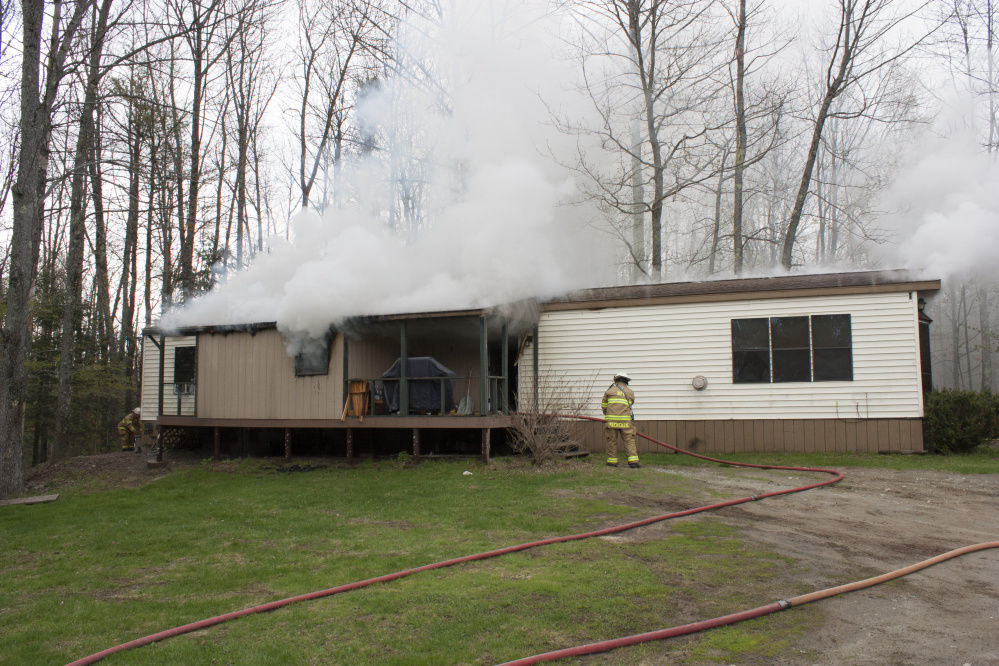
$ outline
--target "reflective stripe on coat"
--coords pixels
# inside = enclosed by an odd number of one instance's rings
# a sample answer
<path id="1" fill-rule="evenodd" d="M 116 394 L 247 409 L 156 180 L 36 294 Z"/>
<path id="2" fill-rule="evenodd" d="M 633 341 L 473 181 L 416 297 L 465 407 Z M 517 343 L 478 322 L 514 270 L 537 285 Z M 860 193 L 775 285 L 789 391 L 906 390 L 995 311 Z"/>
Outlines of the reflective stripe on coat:
<path id="1" fill-rule="evenodd" d="M 632 413 L 631 408 L 635 400 L 633 391 L 624 382 L 617 382 L 609 387 L 603 396 L 601 406 L 605 421 L 607 427 L 618 428 L 629 428 L 632 424 Z"/>

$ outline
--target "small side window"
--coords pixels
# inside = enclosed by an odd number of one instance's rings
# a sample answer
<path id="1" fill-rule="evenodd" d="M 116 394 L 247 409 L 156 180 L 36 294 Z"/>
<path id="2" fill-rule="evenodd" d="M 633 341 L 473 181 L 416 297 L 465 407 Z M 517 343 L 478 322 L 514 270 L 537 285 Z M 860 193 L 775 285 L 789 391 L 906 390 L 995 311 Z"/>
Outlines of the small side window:
<path id="1" fill-rule="evenodd" d="M 196 378 L 197 354 L 197 347 L 193 346 L 175 347 L 174 354 L 174 378 L 173 380 L 175 384 L 183 384 L 194 383 Z"/>

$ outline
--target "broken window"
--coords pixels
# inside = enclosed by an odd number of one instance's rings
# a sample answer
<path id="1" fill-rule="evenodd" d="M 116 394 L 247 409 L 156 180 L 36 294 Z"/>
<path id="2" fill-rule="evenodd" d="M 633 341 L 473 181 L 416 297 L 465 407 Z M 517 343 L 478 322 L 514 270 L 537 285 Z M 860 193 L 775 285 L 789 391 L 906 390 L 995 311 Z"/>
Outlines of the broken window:
<path id="1" fill-rule="evenodd" d="M 295 354 L 294 360 L 295 377 L 309 376 L 328 375 L 331 349 L 333 334 L 328 334 L 321 338 L 308 339 L 300 343 L 299 351 Z"/>

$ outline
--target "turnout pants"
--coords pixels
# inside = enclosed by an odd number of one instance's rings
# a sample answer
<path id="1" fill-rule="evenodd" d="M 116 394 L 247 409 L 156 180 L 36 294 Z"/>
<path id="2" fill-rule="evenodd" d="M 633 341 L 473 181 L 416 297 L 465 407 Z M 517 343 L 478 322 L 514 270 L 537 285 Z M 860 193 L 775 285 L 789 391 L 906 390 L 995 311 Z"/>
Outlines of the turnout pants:
<path id="1" fill-rule="evenodd" d="M 636 428 L 632 425 L 625 427 L 613 427 L 609 424 L 605 424 L 604 429 L 608 464 L 617 464 L 618 439 L 622 439 L 628 463 L 638 462 L 639 458 L 637 452 L 635 441 Z"/>

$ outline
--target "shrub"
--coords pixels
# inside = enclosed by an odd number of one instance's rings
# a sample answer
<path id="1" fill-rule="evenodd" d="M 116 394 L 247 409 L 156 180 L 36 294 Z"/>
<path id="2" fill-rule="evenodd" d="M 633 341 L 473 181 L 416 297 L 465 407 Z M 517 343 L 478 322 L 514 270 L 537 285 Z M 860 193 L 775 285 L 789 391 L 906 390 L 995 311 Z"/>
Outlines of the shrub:
<path id="1" fill-rule="evenodd" d="M 983 392 L 943 389 L 927 394 L 925 402 L 925 421 L 928 426 L 935 446 L 943 452 L 958 453 L 965 453 L 973 450 L 986 439 L 999 438 L 999 395 L 987 391 Z"/>
<path id="2" fill-rule="evenodd" d="M 573 439 L 577 424 L 571 417 L 581 415 L 589 402 L 593 381 L 578 383 L 569 380 L 565 374 L 547 370 L 538 375 L 538 393 L 536 402 L 532 395 L 519 395 L 519 412 L 512 414 L 510 433 L 511 447 L 518 453 L 529 453 L 533 459 L 533 464 L 540 465 L 552 461 L 560 455 L 577 447 L 578 443 Z"/>

